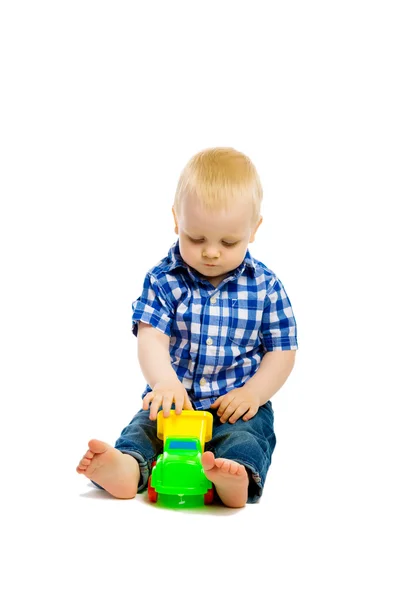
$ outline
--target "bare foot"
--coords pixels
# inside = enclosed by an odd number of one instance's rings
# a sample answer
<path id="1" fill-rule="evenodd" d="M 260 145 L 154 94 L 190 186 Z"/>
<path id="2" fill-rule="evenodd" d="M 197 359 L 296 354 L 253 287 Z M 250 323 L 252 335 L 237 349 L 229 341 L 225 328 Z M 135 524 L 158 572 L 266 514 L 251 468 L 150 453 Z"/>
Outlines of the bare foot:
<path id="1" fill-rule="evenodd" d="M 140 471 L 138 463 L 132 456 L 123 453 L 104 442 L 93 439 L 88 443 L 89 449 L 82 458 L 76 470 L 80 474 L 84 475 L 101 486 L 112 495 L 118 498 L 125 499 L 133 498 L 136 494 L 140 476 Z"/>
<path id="2" fill-rule="evenodd" d="M 229 507 L 236 508 L 243 507 L 246 503 L 248 496 L 248 487 L 249 481 L 247 472 L 244 466 L 234 461 L 222 458 L 216 458 L 212 452 L 207 451 L 202 456 L 202 463 L 206 477 L 214 483 L 219 496 L 224 504 Z"/>

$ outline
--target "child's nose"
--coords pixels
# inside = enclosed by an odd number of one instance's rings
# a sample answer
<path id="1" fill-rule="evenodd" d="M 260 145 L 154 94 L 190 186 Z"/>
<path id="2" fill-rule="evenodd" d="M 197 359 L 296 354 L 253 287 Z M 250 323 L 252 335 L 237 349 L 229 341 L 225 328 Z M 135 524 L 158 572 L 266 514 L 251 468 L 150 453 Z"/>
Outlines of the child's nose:
<path id="1" fill-rule="evenodd" d="M 203 252 L 203 257 L 212 259 L 215 258 L 219 258 L 220 254 L 219 250 L 218 250 L 211 247 L 206 249 Z"/>

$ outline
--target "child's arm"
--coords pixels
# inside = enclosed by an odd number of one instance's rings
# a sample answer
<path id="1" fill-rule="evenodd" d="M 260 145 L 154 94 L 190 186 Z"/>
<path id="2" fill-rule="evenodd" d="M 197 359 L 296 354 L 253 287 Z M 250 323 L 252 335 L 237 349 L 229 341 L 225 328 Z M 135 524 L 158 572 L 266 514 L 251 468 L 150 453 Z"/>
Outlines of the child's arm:
<path id="1" fill-rule="evenodd" d="M 173 381 L 179 381 L 174 370 L 171 365 L 171 361 L 169 351 L 170 338 L 159 330 L 143 322 L 139 322 L 138 327 L 138 353 L 139 363 L 143 374 L 148 384 L 152 389 L 160 380 Z"/>
<path id="2" fill-rule="evenodd" d="M 164 416 L 168 417 L 172 402 L 174 402 L 176 413 L 180 414 L 182 408 L 188 409 L 192 409 L 190 401 L 185 388 L 178 378 L 171 364 L 171 360 L 169 351 L 170 337 L 148 324 L 139 321 L 138 328 L 138 353 L 139 363 L 143 374 L 152 391 L 147 394 L 143 400 L 143 409 L 147 410 L 151 402 L 150 419 L 156 419 L 158 410 L 162 404 Z"/>
<path id="3" fill-rule="evenodd" d="M 289 376 L 294 366 L 296 350 L 277 350 L 268 352 L 264 356 L 257 371 L 247 382 L 243 387 L 247 391 L 254 393 L 260 400 L 260 406 L 264 404 L 272 398 L 275 394 L 283 385 Z"/>

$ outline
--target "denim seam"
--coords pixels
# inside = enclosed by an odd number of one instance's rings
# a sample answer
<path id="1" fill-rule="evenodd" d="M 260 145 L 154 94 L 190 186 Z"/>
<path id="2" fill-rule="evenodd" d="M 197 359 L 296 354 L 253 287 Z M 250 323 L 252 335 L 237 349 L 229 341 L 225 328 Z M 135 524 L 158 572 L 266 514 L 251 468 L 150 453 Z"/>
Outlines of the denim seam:
<path id="1" fill-rule="evenodd" d="M 250 497 L 248 495 L 247 503 L 256 503 L 260 499 L 262 495 L 265 482 L 262 482 L 260 475 L 252 465 L 246 461 L 242 461 L 239 459 L 237 459 L 237 462 L 243 465 L 247 469 L 251 471 L 253 483 L 256 485 L 258 493 L 256 493 Z M 256 481 L 253 476 L 257 476 L 261 481 Z M 249 481 L 249 487 L 251 482 Z"/>
<path id="2" fill-rule="evenodd" d="M 130 455 L 138 461 L 142 483 L 139 482 L 137 492 L 140 492 L 146 489 L 148 483 L 148 479 L 150 474 L 150 469 L 148 461 L 139 453 L 135 451 L 120 450 L 122 453 Z"/>
<path id="3" fill-rule="evenodd" d="M 260 475 L 259 473 L 254 466 L 247 462 L 240 459 L 236 459 L 236 463 L 237 462 L 247 468 L 252 472 L 253 480 L 260 488 L 262 486 L 260 486 L 261 480 Z M 260 481 L 256 481 L 254 480 L 254 476 L 257 476 L 260 480 Z"/>

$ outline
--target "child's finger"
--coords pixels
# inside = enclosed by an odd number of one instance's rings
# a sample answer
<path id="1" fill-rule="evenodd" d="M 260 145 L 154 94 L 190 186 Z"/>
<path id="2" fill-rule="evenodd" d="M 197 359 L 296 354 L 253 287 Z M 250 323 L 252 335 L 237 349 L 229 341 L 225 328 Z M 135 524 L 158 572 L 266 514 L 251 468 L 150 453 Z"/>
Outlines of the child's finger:
<path id="1" fill-rule="evenodd" d="M 241 403 L 232 413 L 232 414 L 229 419 L 229 422 L 233 424 L 234 423 L 247 412 L 248 408 L 248 404 L 246 407 L 245 403 Z"/>
<path id="2" fill-rule="evenodd" d="M 175 405 L 175 413 L 176 415 L 180 415 L 182 412 L 182 411 L 184 404 L 184 398 L 182 397 L 175 397 L 175 401 L 174 399 Z"/>
<path id="3" fill-rule="evenodd" d="M 225 423 L 231 416 L 234 412 L 235 411 L 234 407 L 230 406 L 228 406 L 220 416 L 219 414 L 219 416 L 221 423 Z"/>
<path id="4" fill-rule="evenodd" d="M 187 394 L 184 396 L 183 403 L 183 408 L 187 410 L 194 410 L 190 400 Z"/>
<path id="5" fill-rule="evenodd" d="M 149 392 L 143 399 L 143 405 L 142 403 L 143 410 L 148 410 L 150 402 L 152 401 L 154 396 L 154 392 Z"/>
<path id="6" fill-rule="evenodd" d="M 169 417 L 172 403 L 172 398 L 173 398 L 172 394 L 168 394 L 163 396 L 162 407 L 163 405 L 163 414 L 165 418 Z"/>
<path id="7" fill-rule="evenodd" d="M 217 414 L 221 417 L 225 412 L 231 404 L 234 399 L 234 397 L 232 397 L 227 394 L 219 399 L 221 401 L 218 408 Z M 230 411 L 229 416 L 231 413 Z"/>
<path id="8" fill-rule="evenodd" d="M 210 408 L 217 408 L 221 403 L 224 397 L 225 396 L 220 396 L 220 397 L 216 399 L 212 405 L 211 404 Z"/>
<path id="9" fill-rule="evenodd" d="M 183 409 L 184 410 L 193 410 L 193 408 L 189 398 L 187 394 L 185 392 L 185 394 L 177 398 L 175 398 L 175 408 L 176 414 L 181 414 Z"/>
<path id="10" fill-rule="evenodd" d="M 160 394 L 155 393 L 155 395 L 151 405 L 149 418 L 152 420 L 156 420 L 157 416 L 158 410 L 162 403 L 162 395 Z"/>
<path id="11" fill-rule="evenodd" d="M 243 421 L 247 421 L 254 417 L 257 412 L 258 412 L 258 408 L 256 407 L 251 407 L 245 415 L 244 413 L 243 420 Z"/>
<path id="12" fill-rule="evenodd" d="M 216 414 L 220 417 L 220 422 L 226 422 L 235 412 L 240 405 L 238 398 L 231 396 L 226 395 L 224 400 L 221 404 Z"/>

